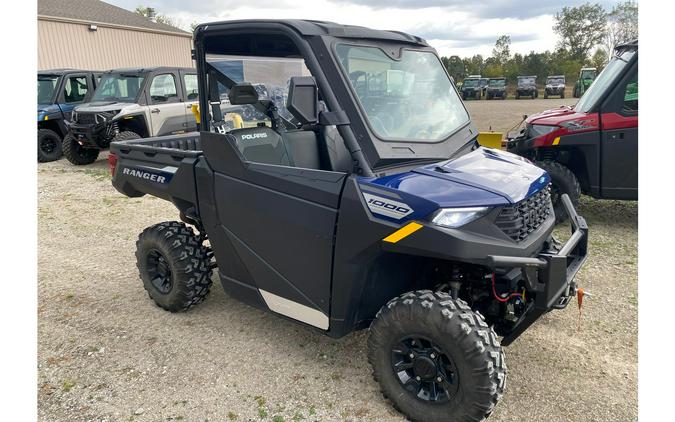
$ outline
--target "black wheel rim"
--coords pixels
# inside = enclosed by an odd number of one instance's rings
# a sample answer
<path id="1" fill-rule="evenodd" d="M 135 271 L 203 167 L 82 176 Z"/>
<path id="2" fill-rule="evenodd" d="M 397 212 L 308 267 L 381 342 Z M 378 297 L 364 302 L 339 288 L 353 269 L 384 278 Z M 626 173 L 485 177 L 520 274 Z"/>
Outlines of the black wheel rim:
<path id="1" fill-rule="evenodd" d="M 162 294 L 166 294 L 170 292 L 173 286 L 172 273 L 169 263 L 163 254 L 155 249 L 149 251 L 146 258 L 147 270 L 151 283 L 156 290 Z"/>
<path id="2" fill-rule="evenodd" d="M 54 152 L 56 150 L 57 146 L 57 140 L 51 136 L 46 136 L 40 140 L 40 150 L 46 154 L 50 154 Z"/>
<path id="3" fill-rule="evenodd" d="M 394 373 L 403 387 L 418 399 L 426 402 L 439 403 L 444 403 L 452 399 L 457 393 L 459 385 L 459 377 L 454 363 L 442 348 L 426 337 L 420 336 L 407 336 L 398 341 L 391 349 L 391 363 Z"/>

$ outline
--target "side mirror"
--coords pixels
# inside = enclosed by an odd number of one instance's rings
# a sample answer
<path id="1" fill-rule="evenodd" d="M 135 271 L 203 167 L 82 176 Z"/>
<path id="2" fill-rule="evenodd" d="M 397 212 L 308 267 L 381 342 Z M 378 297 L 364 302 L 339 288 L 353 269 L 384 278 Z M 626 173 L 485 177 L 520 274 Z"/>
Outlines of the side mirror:
<path id="1" fill-rule="evenodd" d="M 228 96 L 229 100 L 232 105 L 242 105 L 255 104 L 259 101 L 258 93 L 253 85 L 249 83 L 240 83 L 231 87 Z"/>
<path id="2" fill-rule="evenodd" d="M 287 110 L 302 124 L 314 124 L 318 122 L 319 107 L 318 96 L 318 90 L 314 77 L 306 76 L 299 77 L 298 76 L 290 78 L 289 90 L 286 105 Z"/>

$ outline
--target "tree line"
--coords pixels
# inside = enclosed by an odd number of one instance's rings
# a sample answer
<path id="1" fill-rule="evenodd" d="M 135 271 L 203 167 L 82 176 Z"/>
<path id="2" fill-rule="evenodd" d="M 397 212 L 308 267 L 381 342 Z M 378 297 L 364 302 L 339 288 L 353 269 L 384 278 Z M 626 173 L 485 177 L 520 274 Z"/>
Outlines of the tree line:
<path id="1" fill-rule="evenodd" d="M 441 58 L 450 75 L 457 81 L 461 81 L 468 75 L 479 74 L 485 77 L 506 77 L 509 82 L 514 84 L 518 75 L 537 75 L 539 83 L 543 83 L 548 75 L 565 75 L 568 85 L 577 80 L 581 67 L 597 67 L 599 72 L 608 61 L 615 46 L 638 38 L 638 5 L 631 0 L 614 5 L 611 11 L 607 11 L 599 4 L 587 3 L 577 7 L 564 7 L 555 16 L 553 30 L 559 38 L 556 48 L 552 51 L 537 52 L 533 51 L 525 55 L 517 53 L 511 55 L 511 40 L 509 35 L 502 35 L 496 41 L 491 56 L 485 58 L 480 54 L 462 58 L 456 55 Z"/>

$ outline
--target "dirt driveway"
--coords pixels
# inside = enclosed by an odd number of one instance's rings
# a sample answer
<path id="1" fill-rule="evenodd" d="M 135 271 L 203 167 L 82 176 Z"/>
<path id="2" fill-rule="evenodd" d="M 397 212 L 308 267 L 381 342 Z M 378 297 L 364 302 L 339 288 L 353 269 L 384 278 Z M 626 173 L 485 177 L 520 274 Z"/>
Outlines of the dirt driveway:
<path id="1" fill-rule="evenodd" d="M 111 187 L 104 153 L 94 165 L 73 168 L 65 160 L 39 165 L 39 243 L 38 408 L 41 421 L 237 421 L 362 420 L 395 421 L 403 419 L 382 397 L 371 377 L 365 354 L 366 332 L 356 333 L 334 341 L 293 323 L 239 303 L 224 294 L 217 281 L 205 303 L 187 313 L 170 314 L 155 306 L 144 292 L 135 267 L 135 238 L 144 227 L 178 217 L 171 203 L 149 197 L 128 200 Z M 588 219 L 591 231 L 590 258 L 579 276 L 580 284 L 595 295 L 587 302 L 581 320 L 576 305 L 548 314 L 506 351 L 509 370 L 506 393 L 489 421 L 632 421 L 637 415 L 637 203 L 595 201 L 585 198 L 579 212 Z M 468 108 L 480 129 L 504 130 L 516 123 L 522 114 L 561 104 L 560 100 L 467 102 Z"/>

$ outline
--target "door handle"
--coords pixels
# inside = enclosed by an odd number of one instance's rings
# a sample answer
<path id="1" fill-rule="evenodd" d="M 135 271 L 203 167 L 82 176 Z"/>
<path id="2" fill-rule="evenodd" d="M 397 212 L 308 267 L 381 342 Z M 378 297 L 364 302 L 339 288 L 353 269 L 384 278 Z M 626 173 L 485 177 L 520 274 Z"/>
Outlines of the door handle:
<path id="1" fill-rule="evenodd" d="M 610 136 L 610 140 L 620 140 L 624 139 L 625 134 L 623 133 L 625 132 L 621 132 L 617 134 L 611 134 Z"/>
<path id="2" fill-rule="evenodd" d="M 158 108 L 153 108 L 155 109 L 151 109 L 151 113 L 160 113 L 160 109 Z"/>

